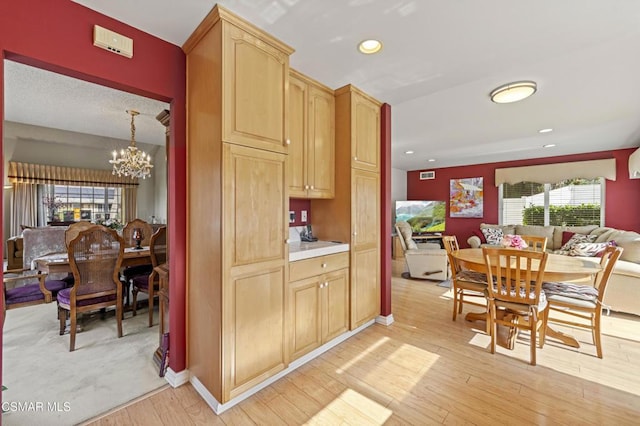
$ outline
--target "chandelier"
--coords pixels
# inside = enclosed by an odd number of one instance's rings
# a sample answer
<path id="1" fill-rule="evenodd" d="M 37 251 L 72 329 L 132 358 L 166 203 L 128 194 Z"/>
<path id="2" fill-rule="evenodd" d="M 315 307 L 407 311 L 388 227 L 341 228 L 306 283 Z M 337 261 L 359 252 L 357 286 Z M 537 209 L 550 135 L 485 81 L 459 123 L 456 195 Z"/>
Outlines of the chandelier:
<path id="1" fill-rule="evenodd" d="M 118 158 L 118 152 L 112 151 L 113 159 L 109 160 L 109 163 L 113 164 L 113 174 L 119 176 L 144 179 L 150 176 L 153 165 L 150 163 L 151 157 L 147 154 L 136 147 L 135 136 L 135 130 L 134 117 L 140 113 L 134 110 L 127 110 L 127 113 L 131 115 L 131 143 L 126 150 L 122 149 Z"/>

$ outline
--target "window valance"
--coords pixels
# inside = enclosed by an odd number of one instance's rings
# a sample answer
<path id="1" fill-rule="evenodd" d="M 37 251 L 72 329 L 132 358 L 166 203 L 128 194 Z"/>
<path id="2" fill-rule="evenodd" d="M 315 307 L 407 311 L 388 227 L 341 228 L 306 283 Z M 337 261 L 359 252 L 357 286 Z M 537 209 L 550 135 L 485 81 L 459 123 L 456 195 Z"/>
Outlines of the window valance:
<path id="1" fill-rule="evenodd" d="M 503 183 L 514 184 L 520 182 L 554 183 L 569 179 L 577 178 L 592 179 L 603 177 L 610 180 L 616 180 L 616 161 L 614 157 L 609 159 L 596 160 L 528 166 L 497 169 L 495 171 L 495 185 L 498 186 Z"/>
<path id="2" fill-rule="evenodd" d="M 8 178 L 10 183 L 54 184 L 64 185 L 91 186 L 128 187 L 137 187 L 139 184 L 136 178 L 114 176 L 110 170 L 98 170 L 35 164 L 16 162 L 9 162 Z"/>

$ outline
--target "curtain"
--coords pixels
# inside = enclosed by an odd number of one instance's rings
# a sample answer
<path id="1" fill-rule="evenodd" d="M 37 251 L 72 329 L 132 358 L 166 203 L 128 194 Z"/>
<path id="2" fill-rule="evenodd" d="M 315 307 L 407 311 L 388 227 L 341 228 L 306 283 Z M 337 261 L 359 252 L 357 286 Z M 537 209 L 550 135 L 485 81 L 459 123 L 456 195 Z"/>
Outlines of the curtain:
<path id="1" fill-rule="evenodd" d="M 98 170 L 56 166 L 14 162 L 9 162 L 8 173 L 9 182 L 14 183 L 47 184 L 51 184 L 85 186 L 98 186 L 121 187 L 125 188 L 130 187 L 137 187 L 139 184 L 137 178 L 123 177 L 114 176 L 111 170 Z"/>
<path id="2" fill-rule="evenodd" d="M 12 183 L 12 211 L 10 227 L 10 231 L 12 236 L 20 235 L 22 231 L 21 225 L 30 226 L 38 226 L 37 221 L 37 186 L 29 183 Z"/>
<path id="3" fill-rule="evenodd" d="M 122 189 L 123 216 L 124 224 L 137 218 L 137 187 L 128 187 Z"/>

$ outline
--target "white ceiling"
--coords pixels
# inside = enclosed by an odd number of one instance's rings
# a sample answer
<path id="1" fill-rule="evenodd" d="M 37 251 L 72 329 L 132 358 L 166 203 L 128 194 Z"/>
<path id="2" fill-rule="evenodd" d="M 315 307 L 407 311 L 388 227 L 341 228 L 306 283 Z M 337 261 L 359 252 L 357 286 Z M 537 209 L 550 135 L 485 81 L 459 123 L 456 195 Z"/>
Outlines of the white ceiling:
<path id="1" fill-rule="evenodd" d="M 506 0 L 322 0 L 223 0 L 219 3 L 295 48 L 291 61 L 292 67 L 334 88 L 351 83 L 392 106 L 392 165 L 397 168 L 411 170 L 636 147 L 640 145 L 640 3 L 634 0 L 576 0 L 525 2 Z M 74 0 L 79 3 L 175 44 L 180 47 L 216 2 L 201 0 L 110 0 Z M 501 84 L 524 79 L 538 82 L 538 93 L 520 103 L 501 105 L 491 103 L 487 93 Z M 385 46 L 379 55 L 365 56 L 356 51 L 357 42 L 370 37 L 381 39 Z M 83 101 L 73 102 L 77 110 L 64 110 L 86 124 L 99 125 L 100 120 L 85 119 Z M 52 105 L 41 111 L 31 103 L 28 115 L 51 115 Z M 52 85 L 42 84 L 36 96 L 46 97 Z M 125 109 L 131 106 L 120 103 L 119 108 L 127 132 Z M 81 90 L 67 90 L 65 97 L 81 96 Z M 555 129 L 551 133 L 539 134 L 537 130 L 549 127 Z M 9 71 L 6 84 L 15 84 L 14 79 Z M 102 97 L 87 96 L 93 105 Z M 6 115 L 12 114 L 12 103 L 7 103 Z M 555 148 L 543 149 L 541 145 L 555 143 Z M 404 155 L 406 150 L 415 150 L 415 155 Z M 142 110 L 152 116 L 158 112 Z"/>

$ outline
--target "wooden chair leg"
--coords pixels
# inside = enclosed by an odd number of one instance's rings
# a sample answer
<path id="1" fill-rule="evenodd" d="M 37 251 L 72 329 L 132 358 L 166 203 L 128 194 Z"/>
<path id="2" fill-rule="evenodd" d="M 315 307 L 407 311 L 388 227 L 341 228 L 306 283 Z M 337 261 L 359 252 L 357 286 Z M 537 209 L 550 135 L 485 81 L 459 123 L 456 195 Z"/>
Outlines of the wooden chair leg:
<path id="1" fill-rule="evenodd" d="M 496 307 L 494 303 L 490 301 L 490 312 L 489 316 L 490 324 L 490 333 L 491 335 L 490 352 L 495 355 L 496 345 L 497 330 L 496 319 Z"/>
<path id="2" fill-rule="evenodd" d="M 66 326 L 67 311 L 64 309 L 58 306 L 58 318 L 60 323 L 59 326 L 59 333 L 60 335 L 64 335 L 64 333 Z"/>
<path id="3" fill-rule="evenodd" d="M 455 321 L 456 321 L 458 305 L 458 290 L 454 285 L 453 290 L 453 297 L 454 295 L 453 302 L 453 311 L 452 320 Z"/>
<path id="4" fill-rule="evenodd" d="M 601 319 L 601 310 L 598 310 L 592 318 L 592 322 L 594 341 L 596 348 L 598 358 L 603 358 L 601 339 L 601 331 L 600 327 Z"/>
<path id="5" fill-rule="evenodd" d="M 154 297 L 153 284 L 152 282 L 149 288 L 148 298 L 149 298 L 148 304 L 149 308 L 149 312 L 148 317 L 149 315 L 149 322 L 148 326 L 151 327 L 153 326 L 153 317 L 154 301 Z"/>
<path id="6" fill-rule="evenodd" d="M 534 314 L 529 314 L 529 321 L 530 327 L 529 325 L 530 337 L 530 364 L 534 366 L 536 365 L 537 330 L 538 316 Z"/>
<path id="7" fill-rule="evenodd" d="M 545 343 L 546 337 L 546 328 L 548 320 L 549 310 L 549 306 L 548 304 L 546 308 L 541 314 L 541 319 L 542 323 L 540 326 L 540 339 L 539 337 L 540 342 L 539 344 L 541 349 L 543 348 Z"/>
<path id="8" fill-rule="evenodd" d="M 123 308 L 122 298 L 120 298 L 117 302 L 116 306 L 116 310 L 117 328 L 118 338 L 121 338 L 123 334 L 122 328 L 122 324 Z"/>
<path id="9" fill-rule="evenodd" d="M 73 306 L 70 312 L 70 352 L 75 350 L 75 342 L 77 327 L 77 314 Z"/>
<path id="10" fill-rule="evenodd" d="M 131 307 L 132 311 L 132 315 L 135 316 L 137 315 L 137 298 L 138 292 L 139 290 L 134 286 L 132 290 L 132 303 Z"/>

